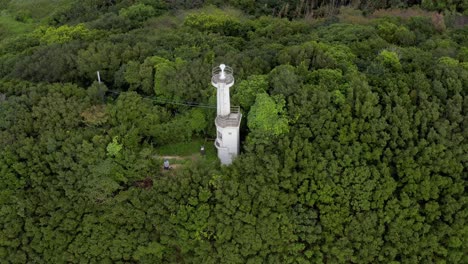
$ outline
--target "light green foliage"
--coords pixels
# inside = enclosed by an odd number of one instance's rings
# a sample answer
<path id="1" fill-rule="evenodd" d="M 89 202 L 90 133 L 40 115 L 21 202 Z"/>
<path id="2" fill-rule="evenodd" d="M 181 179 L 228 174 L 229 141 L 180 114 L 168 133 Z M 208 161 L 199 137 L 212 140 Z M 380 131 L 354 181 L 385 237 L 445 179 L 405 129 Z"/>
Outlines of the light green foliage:
<path id="1" fill-rule="evenodd" d="M 118 155 L 122 148 L 122 145 L 118 143 L 118 138 L 116 135 L 112 140 L 107 146 L 106 151 L 107 149 L 107 155 L 114 157 Z"/>
<path id="2" fill-rule="evenodd" d="M 5 13 L 4 11 L 0 17 L 0 38 L 3 39 L 10 38 L 15 35 L 33 31 L 35 26 L 31 23 L 25 23 L 17 20 L 10 14 Z"/>
<path id="3" fill-rule="evenodd" d="M 415 39 L 415 35 L 414 33 L 410 31 L 404 26 L 399 26 L 395 24 L 390 22 L 385 21 L 383 22 L 378 24 L 377 26 L 378 32 L 381 37 L 387 41 L 391 43 L 403 45 L 410 45 L 414 43 Z"/>
<path id="4" fill-rule="evenodd" d="M 263 75 L 250 75 L 247 79 L 242 81 L 234 87 L 233 96 L 233 100 L 239 103 L 242 108 L 248 112 L 248 111 L 255 101 L 256 95 L 260 93 L 268 91 L 268 85 L 267 76 Z"/>
<path id="5" fill-rule="evenodd" d="M 401 70 L 402 66 L 401 66 L 398 54 L 396 52 L 387 50 L 382 50 L 377 58 L 378 60 L 381 64 L 394 70 Z"/>
<path id="6" fill-rule="evenodd" d="M 156 13 L 155 9 L 151 6 L 140 3 L 131 6 L 127 8 L 122 9 L 119 11 L 119 15 L 125 18 L 127 18 L 133 21 L 138 22 L 142 22 L 146 20 L 156 14 Z"/>
<path id="7" fill-rule="evenodd" d="M 282 134 L 287 133 L 289 129 L 288 124 L 288 120 L 284 115 L 284 111 L 285 101 L 280 97 L 271 97 L 265 93 L 257 94 L 255 102 L 250 111 L 248 115 L 248 127 L 255 133 L 266 136 L 271 135 L 278 136 Z"/>
<path id="8" fill-rule="evenodd" d="M 455 67 L 459 65 L 459 61 L 455 59 L 448 57 L 440 57 L 438 61 L 439 63 L 449 67 Z"/>
<path id="9" fill-rule="evenodd" d="M 342 105 L 344 104 L 346 99 L 342 92 L 338 90 L 334 90 L 332 94 L 333 102 L 338 105 Z"/>
<path id="10" fill-rule="evenodd" d="M 56 28 L 54 27 L 46 27 L 44 26 L 37 29 L 31 34 L 37 38 L 38 38 L 41 44 L 48 44 L 57 43 L 62 44 L 74 40 L 90 40 L 96 37 L 99 32 L 95 30 L 91 30 L 86 28 L 84 24 L 77 24 L 79 25 L 73 26 L 64 25 Z"/>

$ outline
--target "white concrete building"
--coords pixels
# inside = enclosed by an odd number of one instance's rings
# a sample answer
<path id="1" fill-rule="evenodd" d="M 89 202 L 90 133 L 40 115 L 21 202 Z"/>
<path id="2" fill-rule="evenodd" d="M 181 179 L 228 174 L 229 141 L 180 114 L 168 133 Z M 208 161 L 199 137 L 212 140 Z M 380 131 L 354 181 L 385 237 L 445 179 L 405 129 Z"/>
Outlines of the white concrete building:
<path id="1" fill-rule="evenodd" d="M 234 84 L 233 69 L 223 64 L 219 66 L 214 68 L 212 74 L 212 85 L 217 88 L 217 115 L 215 121 L 217 129 L 217 136 L 215 142 L 215 146 L 218 151 L 218 156 L 222 164 L 227 165 L 231 164 L 233 160 L 239 153 L 239 129 L 242 116 L 239 107 L 230 107 L 230 97 L 229 88 Z"/>

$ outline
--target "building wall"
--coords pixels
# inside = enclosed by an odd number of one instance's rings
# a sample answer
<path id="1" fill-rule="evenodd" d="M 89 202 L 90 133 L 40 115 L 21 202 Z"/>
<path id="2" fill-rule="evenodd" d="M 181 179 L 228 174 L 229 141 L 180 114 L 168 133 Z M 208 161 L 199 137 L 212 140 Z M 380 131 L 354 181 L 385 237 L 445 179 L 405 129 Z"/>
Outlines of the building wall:
<path id="1" fill-rule="evenodd" d="M 222 164 L 227 164 L 225 165 L 231 164 L 233 159 L 239 154 L 239 127 L 225 127 L 227 128 L 217 127 L 217 141 L 219 145 L 215 143 L 215 145 L 218 149 L 218 156 Z"/>

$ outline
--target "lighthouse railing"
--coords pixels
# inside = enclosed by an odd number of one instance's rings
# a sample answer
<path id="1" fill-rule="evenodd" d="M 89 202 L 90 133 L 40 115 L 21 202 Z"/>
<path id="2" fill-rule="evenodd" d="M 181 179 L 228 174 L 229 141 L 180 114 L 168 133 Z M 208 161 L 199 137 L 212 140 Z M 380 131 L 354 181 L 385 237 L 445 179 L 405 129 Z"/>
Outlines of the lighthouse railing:
<path id="1" fill-rule="evenodd" d="M 219 66 L 213 68 L 212 73 L 212 83 L 215 87 L 218 83 L 224 83 L 228 85 L 234 82 L 233 71 L 232 67 L 226 66 L 222 68 Z"/>
<path id="2" fill-rule="evenodd" d="M 240 125 L 240 122 L 242 115 L 240 112 L 240 107 L 238 106 L 233 106 L 235 107 L 231 107 L 231 112 L 229 115 L 223 116 L 217 116 L 215 121 L 216 125 L 223 127 L 236 127 Z"/>

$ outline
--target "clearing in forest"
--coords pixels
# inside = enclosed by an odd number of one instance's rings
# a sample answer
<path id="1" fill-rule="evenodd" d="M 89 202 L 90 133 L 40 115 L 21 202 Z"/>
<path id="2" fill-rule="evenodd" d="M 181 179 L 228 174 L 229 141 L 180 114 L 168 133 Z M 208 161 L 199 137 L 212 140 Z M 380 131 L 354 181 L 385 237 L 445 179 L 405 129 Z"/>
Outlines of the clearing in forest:
<path id="1" fill-rule="evenodd" d="M 160 162 L 161 166 L 161 170 L 163 173 L 173 171 L 181 168 L 199 159 L 203 158 L 212 161 L 216 160 L 216 150 L 214 146 L 212 141 L 207 141 L 203 139 L 196 139 L 189 142 L 185 142 L 172 144 L 163 146 L 158 149 L 158 154 L 154 158 Z M 166 159 L 169 161 L 170 166 L 171 170 L 164 170 L 163 163 Z M 200 150 L 201 146 L 204 146 L 205 150 L 205 155 L 202 157 Z"/>

